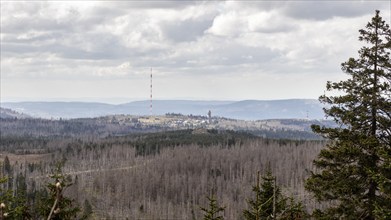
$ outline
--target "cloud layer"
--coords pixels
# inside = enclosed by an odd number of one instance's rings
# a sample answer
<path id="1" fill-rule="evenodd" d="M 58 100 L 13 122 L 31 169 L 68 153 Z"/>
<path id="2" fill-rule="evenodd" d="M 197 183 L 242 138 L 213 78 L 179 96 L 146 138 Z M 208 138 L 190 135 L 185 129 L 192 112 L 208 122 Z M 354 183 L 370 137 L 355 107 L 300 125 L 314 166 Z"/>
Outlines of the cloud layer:
<path id="1" fill-rule="evenodd" d="M 236 99 L 315 98 L 321 93 L 327 80 L 337 80 L 344 77 L 338 64 L 357 54 L 361 45 L 358 41 L 358 32 L 374 14 L 375 9 L 379 9 L 386 21 L 390 23 L 390 3 L 385 1 L 262 1 L 258 2 L 226 1 L 203 2 L 199 1 L 138 1 L 124 2 L 94 1 L 22 2 L 5 2 L 1 1 L 1 99 L 11 97 L 41 98 L 112 97 L 148 98 L 149 69 L 154 68 L 154 97 L 163 98 Z"/>

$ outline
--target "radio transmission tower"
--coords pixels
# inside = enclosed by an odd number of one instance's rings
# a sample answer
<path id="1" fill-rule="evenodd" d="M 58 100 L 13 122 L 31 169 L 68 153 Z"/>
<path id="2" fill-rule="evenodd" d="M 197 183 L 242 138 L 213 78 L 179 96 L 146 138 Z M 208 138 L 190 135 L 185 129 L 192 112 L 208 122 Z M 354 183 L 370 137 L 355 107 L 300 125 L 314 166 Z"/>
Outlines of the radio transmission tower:
<path id="1" fill-rule="evenodd" d="M 151 67 L 150 78 L 150 115 L 152 116 L 153 111 L 152 100 L 152 69 Z"/>

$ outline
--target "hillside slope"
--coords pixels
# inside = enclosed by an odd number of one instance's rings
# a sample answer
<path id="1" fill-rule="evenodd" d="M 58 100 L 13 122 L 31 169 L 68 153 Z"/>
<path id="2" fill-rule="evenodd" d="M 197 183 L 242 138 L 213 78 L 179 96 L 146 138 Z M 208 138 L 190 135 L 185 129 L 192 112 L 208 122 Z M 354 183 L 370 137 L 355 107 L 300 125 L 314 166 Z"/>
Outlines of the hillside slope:
<path id="1" fill-rule="evenodd" d="M 286 100 L 274 100 L 264 101 L 260 100 L 230 101 L 200 101 L 178 100 L 157 100 L 153 102 L 153 115 L 163 115 L 167 113 L 180 113 L 186 115 L 206 115 L 210 109 L 213 116 L 217 116 L 236 119 L 251 120 L 274 119 L 306 118 L 315 119 L 323 119 L 324 116 L 321 105 L 317 100 L 311 99 L 290 99 Z M 13 109 L 36 117 L 49 118 L 75 118 L 94 117 L 117 114 L 146 115 L 150 115 L 149 101 L 136 101 L 118 105 L 114 105 L 101 103 L 77 102 L 8 102 L 2 103 L 3 107 Z"/>
<path id="2" fill-rule="evenodd" d="M 19 119 L 30 118 L 32 117 L 26 114 L 22 113 L 9 109 L 0 107 L 0 118 L 17 118 Z"/>

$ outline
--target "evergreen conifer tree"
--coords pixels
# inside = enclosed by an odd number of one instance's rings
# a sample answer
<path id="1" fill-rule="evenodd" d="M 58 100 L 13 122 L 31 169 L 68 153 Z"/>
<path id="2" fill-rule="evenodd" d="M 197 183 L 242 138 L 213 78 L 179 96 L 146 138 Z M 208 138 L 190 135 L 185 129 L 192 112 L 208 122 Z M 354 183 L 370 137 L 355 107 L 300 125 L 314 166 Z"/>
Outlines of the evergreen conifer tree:
<path id="1" fill-rule="evenodd" d="M 87 199 L 85 199 L 84 204 L 82 217 L 81 218 L 82 220 L 87 219 L 92 215 L 93 211 L 92 209 L 93 209 L 90 203 Z"/>
<path id="2" fill-rule="evenodd" d="M 209 196 L 207 198 L 209 203 L 209 207 L 205 208 L 201 207 L 201 209 L 204 213 L 203 218 L 203 220 L 223 220 L 224 218 L 223 216 L 219 215 L 219 213 L 224 211 L 225 209 L 225 207 L 219 206 L 217 202 L 217 200 L 214 195 Z"/>
<path id="3" fill-rule="evenodd" d="M 60 164 L 58 164 L 56 169 L 54 173 L 50 176 L 53 180 L 53 182 L 47 184 L 48 191 L 48 195 L 41 198 L 39 206 L 39 211 L 41 216 L 45 216 L 45 218 L 54 220 L 59 219 L 77 219 L 77 215 L 80 211 L 80 207 L 74 206 L 74 201 L 71 199 L 64 196 L 64 190 L 72 184 L 69 178 L 63 175 Z"/>
<path id="4" fill-rule="evenodd" d="M 251 199 L 247 201 L 249 205 L 249 209 L 243 211 L 243 214 L 246 220 L 274 219 L 277 217 L 273 215 L 273 205 L 275 204 L 275 209 L 274 211 L 276 215 L 285 209 L 285 198 L 281 194 L 280 188 L 275 184 L 275 177 L 272 173 L 270 168 L 268 168 L 265 175 L 262 178 L 262 182 L 260 185 L 259 178 L 259 174 L 258 172 L 257 183 L 253 188 L 253 192 L 255 193 L 255 199 Z M 274 200 L 275 198 L 275 202 L 274 204 Z"/>
<path id="5" fill-rule="evenodd" d="M 296 202 L 293 197 L 290 197 L 289 200 L 288 204 L 286 206 L 285 210 L 278 216 L 280 220 L 297 220 L 308 219 L 308 215 L 306 211 L 305 212 L 305 208 L 301 202 Z"/>
<path id="6" fill-rule="evenodd" d="M 331 140 L 320 153 L 314 163 L 318 170 L 312 173 L 306 182 L 306 189 L 314 193 L 315 197 L 318 201 L 328 201 L 328 208 L 316 211 L 317 216 L 332 219 L 369 219 L 382 218 L 389 212 L 391 201 L 389 188 L 391 173 L 390 164 L 391 148 L 391 66 L 390 62 L 391 34 L 390 28 L 380 16 L 377 10 L 375 15 L 365 28 L 359 31 L 359 40 L 367 43 L 358 52 L 359 58 L 351 58 L 346 62 L 342 63 L 342 70 L 350 76 L 347 80 L 327 84 L 327 91 L 338 91 L 340 95 L 328 96 L 324 95 L 320 97 L 320 101 L 329 105 L 325 110 L 326 115 L 330 116 L 340 125 L 336 128 L 328 128 L 312 125 L 314 131 Z"/>
<path id="7" fill-rule="evenodd" d="M 12 166 L 11 168 L 10 162 L 8 156 L 5 156 L 4 163 L 4 173 L 7 175 L 9 175 L 13 172 L 11 172 L 12 170 Z"/>
<path id="8" fill-rule="evenodd" d="M 12 190 L 11 189 L 7 189 L 6 185 L 8 180 L 6 177 L 1 177 L 0 180 L 0 219 L 29 219 L 30 217 L 28 206 L 26 204 L 25 194 L 20 193 L 16 193 Z"/>

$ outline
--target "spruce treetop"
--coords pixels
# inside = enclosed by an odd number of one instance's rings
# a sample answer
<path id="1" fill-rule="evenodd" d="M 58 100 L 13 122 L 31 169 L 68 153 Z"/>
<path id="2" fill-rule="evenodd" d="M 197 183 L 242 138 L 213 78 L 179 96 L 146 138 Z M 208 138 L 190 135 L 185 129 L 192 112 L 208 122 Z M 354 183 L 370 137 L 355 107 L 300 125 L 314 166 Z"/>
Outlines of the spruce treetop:
<path id="1" fill-rule="evenodd" d="M 328 104 L 324 111 L 326 115 L 334 119 L 340 126 L 336 128 L 329 128 L 312 125 L 313 130 L 331 140 L 324 148 L 314 162 L 319 171 L 312 173 L 306 184 L 306 188 L 314 194 L 318 201 L 332 202 L 329 208 L 316 211 L 318 217 L 335 218 L 375 219 L 377 217 L 383 217 L 388 208 L 391 203 L 389 191 L 383 190 L 390 181 L 391 173 L 389 164 L 391 153 L 391 66 L 390 62 L 391 42 L 391 31 L 388 24 L 381 18 L 380 12 L 376 11 L 375 15 L 365 27 L 365 29 L 359 30 L 359 40 L 366 44 L 358 52 L 358 58 L 350 58 L 342 64 L 342 71 L 350 76 L 347 80 L 336 82 L 328 82 L 326 87 L 328 91 L 336 91 L 343 95 L 328 96 L 324 95 L 319 98 L 321 102 Z M 386 210 L 385 212 L 376 212 L 376 210 Z"/>

